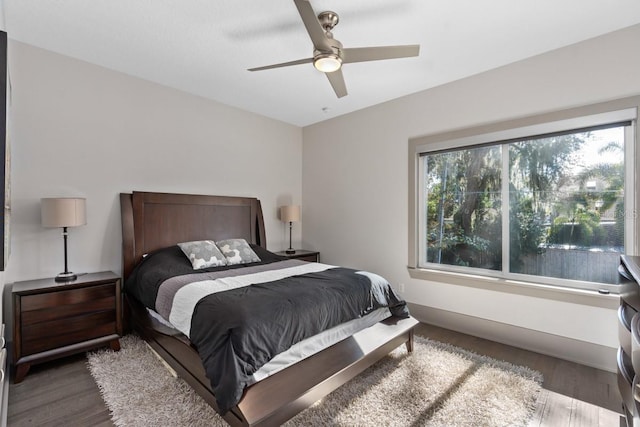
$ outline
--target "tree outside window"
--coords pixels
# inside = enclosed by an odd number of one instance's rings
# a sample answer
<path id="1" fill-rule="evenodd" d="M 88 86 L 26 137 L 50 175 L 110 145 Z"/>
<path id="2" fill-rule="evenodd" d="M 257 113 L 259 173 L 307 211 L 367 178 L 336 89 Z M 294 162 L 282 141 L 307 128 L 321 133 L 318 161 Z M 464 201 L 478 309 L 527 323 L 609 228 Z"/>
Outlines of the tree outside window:
<path id="1" fill-rule="evenodd" d="M 620 253 L 624 252 L 624 125 L 609 128 L 560 134 L 450 151 L 426 154 L 423 159 L 426 212 L 426 261 L 430 263 L 452 265 L 521 274 L 607 283 L 615 283 Z M 508 236 L 503 236 L 503 220 L 508 222 Z M 503 177 L 503 168 L 508 168 L 508 183 Z"/>

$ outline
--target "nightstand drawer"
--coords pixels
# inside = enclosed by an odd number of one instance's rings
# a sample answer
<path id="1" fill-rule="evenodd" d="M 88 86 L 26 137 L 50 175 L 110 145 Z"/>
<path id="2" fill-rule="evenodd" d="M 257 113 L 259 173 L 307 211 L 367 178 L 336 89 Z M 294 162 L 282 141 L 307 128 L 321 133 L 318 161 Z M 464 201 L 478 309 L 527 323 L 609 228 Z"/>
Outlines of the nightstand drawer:
<path id="1" fill-rule="evenodd" d="M 91 303 L 102 298 L 115 297 L 115 284 L 111 283 L 104 285 L 73 289 L 49 292 L 33 295 L 25 295 L 21 296 L 21 311 L 26 312 L 48 308 L 52 308 L 82 304 Z M 85 307 L 85 311 L 90 309 Z"/>
<path id="2" fill-rule="evenodd" d="M 37 323 L 23 327 L 21 340 L 22 348 L 22 356 L 33 354 L 100 337 L 117 333 L 115 310 L 111 310 L 67 318 L 51 321 Z"/>
<path id="3" fill-rule="evenodd" d="M 314 251 L 299 249 L 292 253 L 287 253 L 287 251 L 283 251 L 275 252 L 277 255 L 286 257 L 290 259 L 297 259 L 310 262 L 319 262 L 319 251 Z"/>
<path id="4" fill-rule="evenodd" d="M 107 310 L 113 310 L 115 306 L 115 292 L 114 285 L 105 285 L 97 289 L 90 288 L 74 290 L 80 295 L 71 294 L 63 295 L 59 295 L 67 292 L 58 292 L 40 295 L 26 296 L 21 297 L 21 324 L 23 328 L 29 325 L 42 322 L 59 319 L 63 319 L 74 316 Z M 51 303 L 59 300 L 65 300 L 66 304 L 63 303 L 59 305 Z M 32 307 L 39 307 L 35 309 Z"/>
<path id="5" fill-rule="evenodd" d="M 296 257 L 296 259 L 297 259 L 310 262 L 318 262 L 318 255 L 316 254 L 312 254 L 314 255 L 307 255 Z"/>

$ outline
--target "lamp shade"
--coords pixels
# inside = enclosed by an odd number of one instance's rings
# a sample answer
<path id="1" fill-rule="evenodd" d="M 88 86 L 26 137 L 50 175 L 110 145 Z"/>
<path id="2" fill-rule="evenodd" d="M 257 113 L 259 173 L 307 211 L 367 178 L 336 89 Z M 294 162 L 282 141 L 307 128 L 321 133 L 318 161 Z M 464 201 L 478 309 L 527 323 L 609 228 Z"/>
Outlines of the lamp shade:
<path id="1" fill-rule="evenodd" d="M 281 206 L 281 221 L 286 222 L 296 222 L 300 221 L 300 214 L 301 210 L 299 205 L 291 205 L 287 206 Z"/>
<path id="2" fill-rule="evenodd" d="M 74 227 L 86 224 L 86 199 L 82 198 L 41 198 L 41 218 L 43 227 Z"/>

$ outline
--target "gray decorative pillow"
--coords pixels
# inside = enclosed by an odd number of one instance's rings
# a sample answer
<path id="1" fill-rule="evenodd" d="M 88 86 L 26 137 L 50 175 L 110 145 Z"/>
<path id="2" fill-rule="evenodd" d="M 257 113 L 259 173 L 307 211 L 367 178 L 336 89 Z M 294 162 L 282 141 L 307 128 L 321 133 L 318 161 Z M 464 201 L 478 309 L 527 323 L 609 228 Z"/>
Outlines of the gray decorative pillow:
<path id="1" fill-rule="evenodd" d="M 222 254 L 214 242 L 210 240 L 205 240 L 201 241 L 194 241 L 178 243 L 178 245 L 190 261 L 194 270 L 227 265 L 226 257 Z"/>
<path id="2" fill-rule="evenodd" d="M 228 239 L 216 242 L 216 244 L 227 260 L 228 265 L 242 264 L 262 261 L 251 248 L 245 239 Z"/>

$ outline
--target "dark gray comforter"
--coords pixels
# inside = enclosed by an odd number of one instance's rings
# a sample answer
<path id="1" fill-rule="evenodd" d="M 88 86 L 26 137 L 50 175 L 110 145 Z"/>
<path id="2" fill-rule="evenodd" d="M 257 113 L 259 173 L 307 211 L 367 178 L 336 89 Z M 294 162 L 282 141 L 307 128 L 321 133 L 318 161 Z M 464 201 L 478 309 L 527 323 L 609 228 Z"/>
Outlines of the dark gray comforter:
<path id="1" fill-rule="evenodd" d="M 190 317 L 182 313 L 190 321 L 185 332 L 198 350 L 222 414 L 238 403 L 246 386 L 251 384 L 251 376 L 269 360 L 298 342 L 345 322 L 365 315 L 381 307 L 389 307 L 393 315 L 407 318 L 409 314 L 405 302 L 400 299 L 385 280 L 375 275 L 346 268 L 327 266 L 324 270 L 284 277 L 271 281 L 261 278 L 260 274 L 280 274 L 281 269 L 296 271 L 295 267 L 306 263 L 293 260 L 286 261 L 276 260 L 265 265 L 248 265 L 244 268 L 229 270 L 211 270 L 197 275 L 191 274 L 159 280 L 156 285 L 144 284 L 144 271 L 136 271 L 137 280 L 127 282 L 126 291 L 135 294 L 138 286 L 155 288 L 157 311 L 169 320 L 178 318 L 181 312 L 171 305 L 180 303 L 192 288 L 202 293 L 202 288 L 216 290 L 197 299 Z M 220 290 L 218 283 L 235 283 L 235 277 L 256 279 L 257 283 L 240 286 L 234 289 Z M 197 278 L 198 283 L 187 288 Z M 246 275 L 248 271 L 256 274 Z"/>

